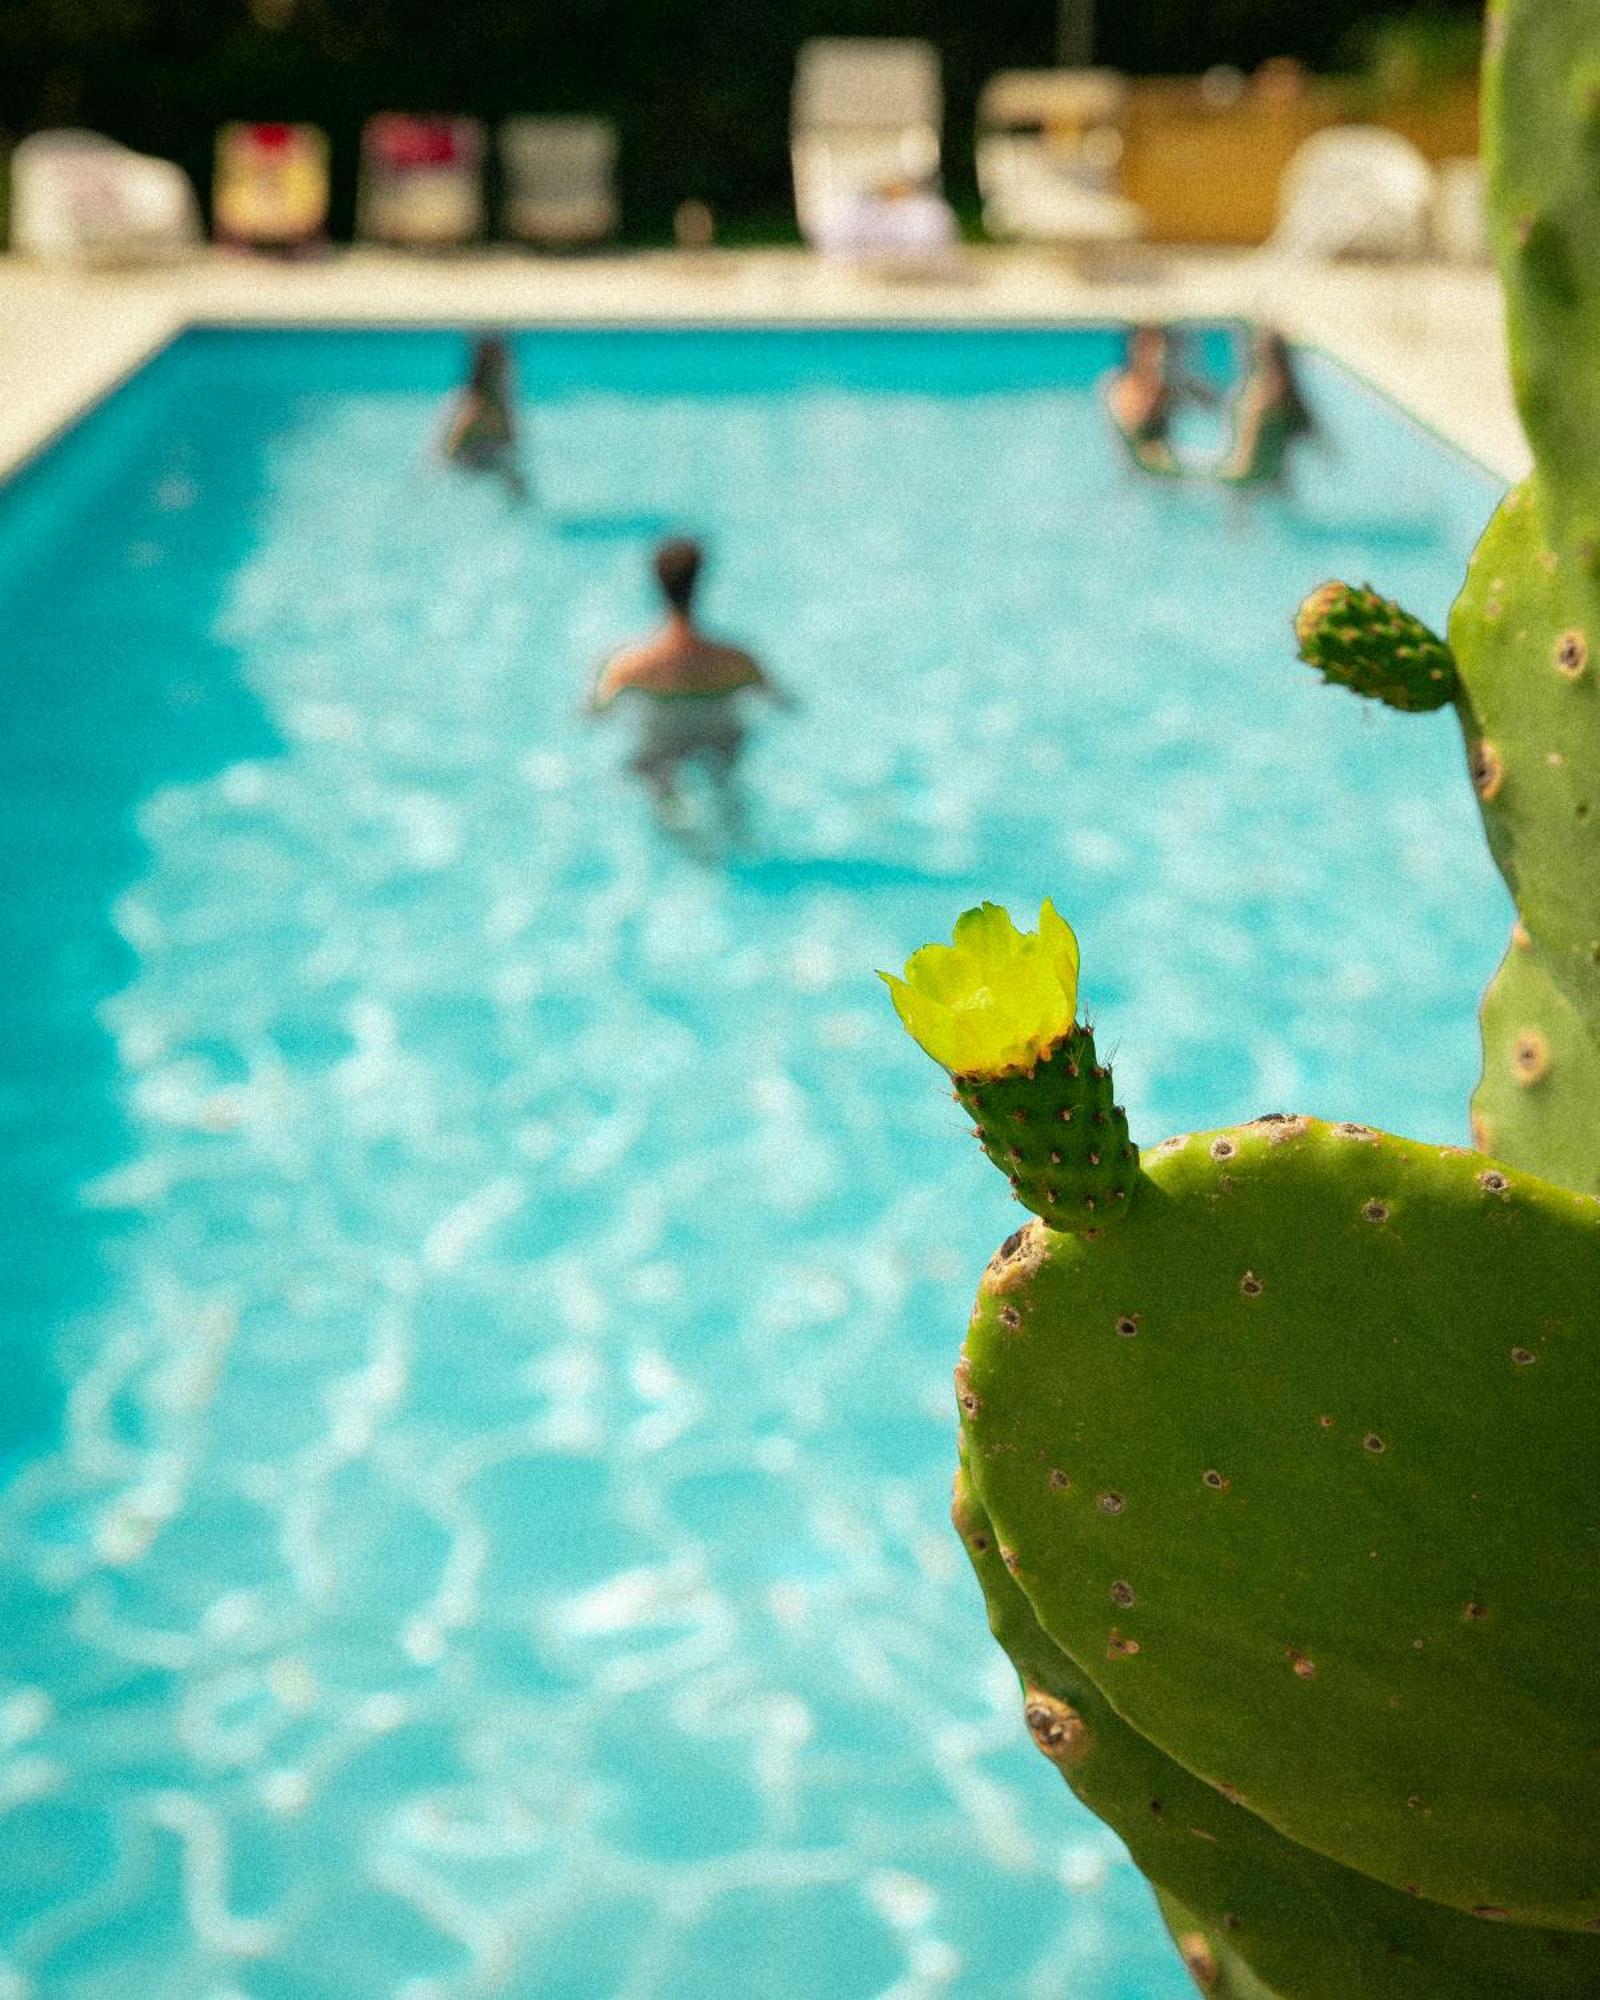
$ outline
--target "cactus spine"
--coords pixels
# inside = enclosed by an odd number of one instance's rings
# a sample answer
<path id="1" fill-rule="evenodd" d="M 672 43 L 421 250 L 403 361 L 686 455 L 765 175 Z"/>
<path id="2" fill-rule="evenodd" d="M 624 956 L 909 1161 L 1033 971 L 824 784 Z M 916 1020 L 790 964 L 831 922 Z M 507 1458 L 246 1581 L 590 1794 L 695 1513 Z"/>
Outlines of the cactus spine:
<path id="1" fill-rule="evenodd" d="M 1508 495 L 1482 538 L 1450 620 L 1449 647 L 1373 593 L 1326 585 L 1303 606 L 1296 626 L 1302 656 L 1330 677 L 1403 710 L 1432 706 L 1431 690 L 1455 703 L 1490 846 L 1518 907 L 1518 928 L 1483 1005 L 1484 1071 L 1472 1105 L 1475 1142 L 1516 1165 L 1577 1188 L 1600 1191 L 1600 687 L 1600 283 L 1600 11 L 1585 0 L 1501 0 L 1489 10 L 1485 84 L 1485 143 L 1496 250 L 1507 298 L 1514 389 L 1536 462 L 1532 476 Z M 1455 673 L 1430 680 L 1444 653 Z"/>

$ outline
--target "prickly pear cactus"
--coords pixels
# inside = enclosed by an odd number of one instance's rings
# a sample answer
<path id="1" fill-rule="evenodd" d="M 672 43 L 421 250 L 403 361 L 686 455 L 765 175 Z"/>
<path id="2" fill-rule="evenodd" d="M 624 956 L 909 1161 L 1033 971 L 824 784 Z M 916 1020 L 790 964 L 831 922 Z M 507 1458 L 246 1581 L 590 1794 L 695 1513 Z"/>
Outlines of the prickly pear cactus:
<path id="1" fill-rule="evenodd" d="M 1533 476 L 1507 496 L 1480 543 L 1450 621 L 1449 646 L 1370 591 L 1326 585 L 1305 604 L 1296 625 L 1303 658 L 1358 691 L 1408 710 L 1455 702 L 1491 849 L 1518 906 L 1518 930 L 1483 1005 L 1484 1069 L 1472 1107 L 1476 1143 L 1519 1166 L 1586 1191 L 1600 1190 L 1600 8 L 1591 0 L 1503 0 L 1490 8 L 1485 80 L 1485 143 L 1497 255 L 1507 297 L 1514 389 L 1536 462 Z"/>
<path id="2" fill-rule="evenodd" d="M 1600 1940 L 1483 1922 L 1394 1891 L 1299 1847 L 1162 1752 L 1119 1717 L 1099 1689 L 1045 1633 L 1007 1563 L 964 1463 L 957 1477 L 952 1515 L 985 1595 L 992 1630 L 1017 1667 L 1025 1722 L 1036 1747 L 1058 1770 L 1080 1800 L 1116 1830 L 1153 1886 L 1164 1918 L 1197 1985 L 1216 2000 L 1468 2000 L 1483 1987 L 1503 2000 L 1576 2000 L 1600 1988 Z"/>
<path id="3" fill-rule="evenodd" d="M 1077 951 L 1048 904 L 1037 936 L 1020 936 L 993 905 L 962 919 L 953 946 L 926 947 L 890 985 L 904 1022 L 983 1121 L 981 1142 L 1038 1216 L 1004 1243 L 985 1273 L 957 1377 L 963 1456 L 954 1517 L 985 1591 L 993 1627 L 1018 1668 L 1033 1739 L 1146 1868 L 1201 1989 L 1247 2000 L 1463 2000 L 1600 1993 L 1600 1718 L 1592 1672 L 1600 1641 L 1600 1485 L 1591 1444 L 1600 1418 L 1600 1201 L 1505 1169 L 1465 1150 L 1418 1145 L 1369 1128 L 1280 1116 L 1127 1154 L 1107 1189 L 1105 1135 L 1125 1130 L 1090 1029 L 1076 1020 Z M 1020 1164 L 1000 1138 L 1023 1133 Z M 1036 1186 L 1041 1145 L 1052 1182 Z"/>

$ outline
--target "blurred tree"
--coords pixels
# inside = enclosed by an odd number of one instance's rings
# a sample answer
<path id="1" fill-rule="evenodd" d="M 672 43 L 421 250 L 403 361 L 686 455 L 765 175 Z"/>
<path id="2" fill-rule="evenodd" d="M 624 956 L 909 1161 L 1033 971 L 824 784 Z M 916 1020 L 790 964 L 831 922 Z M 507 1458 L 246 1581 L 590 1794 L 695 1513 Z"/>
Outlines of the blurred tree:
<path id="1" fill-rule="evenodd" d="M 633 234 L 666 234 L 677 201 L 691 195 L 710 201 L 721 220 L 779 221 L 788 211 L 787 104 L 796 45 L 811 34 L 926 35 L 942 49 L 948 102 L 947 174 L 957 199 L 971 192 L 972 111 L 981 81 L 996 68 L 1053 64 L 1061 25 L 1060 0 L 796 0 L 425 0 L 0 0 L 0 125 L 15 136 L 44 125 L 83 123 L 180 162 L 207 188 L 214 127 L 229 116 L 312 120 L 330 131 L 336 164 L 334 227 L 349 223 L 359 126 L 377 108 L 462 110 L 493 120 L 514 111 L 593 110 L 615 117 L 621 127 L 624 206 Z M 1325 68 L 1344 54 L 1352 27 L 1364 18 L 1415 13 L 1414 0 L 1121 0 L 1095 9 L 1096 58 L 1136 73 L 1197 71 L 1220 61 L 1246 66 L 1283 52 Z"/>

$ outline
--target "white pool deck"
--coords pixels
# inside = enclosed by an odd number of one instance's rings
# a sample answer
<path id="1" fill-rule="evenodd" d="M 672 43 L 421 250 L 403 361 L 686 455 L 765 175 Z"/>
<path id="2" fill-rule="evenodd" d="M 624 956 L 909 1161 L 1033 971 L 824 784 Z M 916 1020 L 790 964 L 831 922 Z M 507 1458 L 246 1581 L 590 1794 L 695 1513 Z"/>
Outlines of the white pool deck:
<path id="1" fill-rule="evenodd" d="M 1001 249 L 968 251 L 957 274 L 936 280 L 893 280 L 828 267 L 803 250 L 652 252 L 561 261 L 502 252 L 438 260 L 359 250 L 295 265 L 208 252 L 173 268 L 144 272 L 56 273 L 0 256 L 0 476 L 20 465 L 80 412 L 187 325 L 571 324 L 889 324 L 1066 325 L 1122 320 L 1244 315 L 1272 320 L 1295 338 L 1329 350 L 1462 449 L 1508 479 L 1521 476 L 1529 461 L 1508 388 L 1499 286 L 1490 271 L 1441 266 L 1283 268 L 1246 256 L 1152 253 L 1145 268 L 1088 278 L 1059 256 Z"/>

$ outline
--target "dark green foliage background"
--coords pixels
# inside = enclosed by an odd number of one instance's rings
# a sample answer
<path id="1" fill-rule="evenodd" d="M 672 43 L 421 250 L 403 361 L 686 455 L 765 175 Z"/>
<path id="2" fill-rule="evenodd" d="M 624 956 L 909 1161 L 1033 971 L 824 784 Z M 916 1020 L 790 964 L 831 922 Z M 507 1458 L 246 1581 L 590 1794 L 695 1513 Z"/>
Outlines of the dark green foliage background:
<path id="1" fill-rule="evenodd" d="M 612 115 L 623 130 L 623 193 L 631 235 L 660 232 L 677 201 L 692 193 L 712 201 L 724 222 L 775 223 L 788 213 L 787 106 L 796 45 L 823 32 L 929 36 L 943 51 L 947 95 L 948 179 L 958 201 L 971 192 L 971 114 L 980 82 L 998 67 L 1049 65 L 1057 45 L 1055 0 L 500 0 L 254 0 L 165 0 L 0 0 L 0 127 L 15 136 L 44 125 L 87 124 L 181 163 L 207 188 L 213 127 L 226 116 L 311 120 L 326 127 L 335 143 L 335 232 L 348 227 L 359 125 L 375 108 L 465 110 L 491 120 L 519 111 L 594 110 Z M 1097 57 L 1137 73 L 1192 73 L 1221 60 L 1249 66 L 1272 54 L 1294 53 L 1318 68 L 1349 58 L 1352 25 L 1365 18 L 1414 12 L 1407 0 L 1100 0 Z"/>

